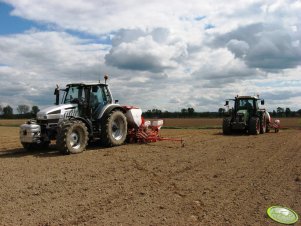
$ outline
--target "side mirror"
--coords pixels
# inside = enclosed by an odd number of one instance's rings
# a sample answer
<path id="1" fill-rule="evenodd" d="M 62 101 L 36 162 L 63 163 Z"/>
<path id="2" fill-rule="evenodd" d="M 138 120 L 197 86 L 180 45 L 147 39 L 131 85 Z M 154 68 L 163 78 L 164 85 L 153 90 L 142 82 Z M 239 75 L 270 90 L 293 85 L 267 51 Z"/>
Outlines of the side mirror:
<path id="1" fill-rule="evenodd" d="M 115 104 L 117 104 L 119 101 L 120 100 L 115 100 Z"/>
<path id="2" fill-rule="evenodd" d="M 264 100 L 261 100 L 261 105 L 264 105 Z"/>
<path id="3" fill-rule="evenodd" d="M 225 104 L 225 106 L 228 106 L 229 105 L 229 101 L 226 101 Z"/>

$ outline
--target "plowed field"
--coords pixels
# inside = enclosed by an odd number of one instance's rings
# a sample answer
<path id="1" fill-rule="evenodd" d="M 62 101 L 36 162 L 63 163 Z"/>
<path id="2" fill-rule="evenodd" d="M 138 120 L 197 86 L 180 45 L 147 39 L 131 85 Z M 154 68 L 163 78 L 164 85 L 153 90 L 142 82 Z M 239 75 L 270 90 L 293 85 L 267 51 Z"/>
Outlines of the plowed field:
<path id="1" fill-rule="evenodd" d="M 164 141 L 148 144 L 129 144 L 112 148 L 102 148 L 92 144 L 81 154 L 65 156 L 61 155 L 52 144 L 48 150 L 37 150 L 33 152 L 26 152 L 21 147 L 18 136 L 18 127 L 3 126 L 5 121 L 0 121 L 0 182 L 0 225 L 165 225 L 275 225 L 279 225 L 266 216 L 266 209 L 273 205 L 281 205 L 289 207 L 301 214 L 301 128 L 299 119 L 292 119 L 291 126 L 282 120 L 283 127 L 288 127 L 277 133 L 272 132 L 256 136 L 241 134 L 223 136 L 220 129 L 163 129 L 160 134 L 165 137 L 183 138 L 186 142 L 183 148 L 179 142 Z M 220 119 L 214 123 L 195 121 L 190 125 L 186 122 L 186 127 L 203 127 L 220 125 Z M 185 126 L 185 120 L 169 120 L 164 125 L 171 126 Z M 300 219 L 295 225 L 301 225 Z"/>

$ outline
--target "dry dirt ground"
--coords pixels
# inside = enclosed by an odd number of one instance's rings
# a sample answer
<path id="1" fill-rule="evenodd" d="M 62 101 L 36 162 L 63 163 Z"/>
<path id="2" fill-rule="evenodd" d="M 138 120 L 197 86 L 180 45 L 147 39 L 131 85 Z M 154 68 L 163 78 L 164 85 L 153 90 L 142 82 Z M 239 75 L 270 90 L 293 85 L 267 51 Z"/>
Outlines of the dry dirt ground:
<path id="1" fill-rule="evenodd" d="M 183 148 L 180 143 L 165 141 L 148 144 L 132 144 L 106 149 L 93 145 L 81 154 L 65 156 L 58 153 L 54 145 L 48 150 L 38 150 L 34 152 L 27 152 L 22 149 L 18 139 L 18 127 L 0 126 L 0 225 L 151 225 L 261 225 L 279 225 L 266 216 L 266 209 L 273 205 L 283 205 L 291 208 L 301 215 L 301 126 L 256 136 L 240 135 L 222 136 L 220 129 L 163 129 L 160 134 L 165 137 L 183 138 L 186 142 Z M 301 225 L 301 219 L 294 225 Z"/>

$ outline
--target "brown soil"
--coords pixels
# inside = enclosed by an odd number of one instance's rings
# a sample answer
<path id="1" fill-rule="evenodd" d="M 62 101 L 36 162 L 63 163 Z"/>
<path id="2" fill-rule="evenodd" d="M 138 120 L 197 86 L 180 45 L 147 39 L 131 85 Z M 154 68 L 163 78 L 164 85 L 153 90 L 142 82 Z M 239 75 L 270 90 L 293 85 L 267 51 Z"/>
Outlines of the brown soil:
<path id="1" fill-rule="evenodd" d="M 187 129 L 171 130 L 166 129 L 161 131 L 164 137 L 184 138 L 185 142 L 184 148 L 179 142 L 164 141 L 148 144 L 132 144 L 106 149 L 93 145 L 81 154 L 65 156 L 60 155 L 53 144 L 49 150 L 37 150 L 33 152 L 27 152 L 22 149 L 18 139 L 18 127 L 1 127 L 0 128 L 0 175 L 1 180 L 0 193 L 0 225 L 196 225 L 279 225 L 266 216 L 268 206 L 279 205 L 290 207 L 301 215 L 301 131 L 297 129 L 282 130 L 278 133 L 269 133 L 257 136 L 241 135 L 223 136 L 220 130 L 191 130 Z M 301 225 L 300 219 L 295 225 Z"/>

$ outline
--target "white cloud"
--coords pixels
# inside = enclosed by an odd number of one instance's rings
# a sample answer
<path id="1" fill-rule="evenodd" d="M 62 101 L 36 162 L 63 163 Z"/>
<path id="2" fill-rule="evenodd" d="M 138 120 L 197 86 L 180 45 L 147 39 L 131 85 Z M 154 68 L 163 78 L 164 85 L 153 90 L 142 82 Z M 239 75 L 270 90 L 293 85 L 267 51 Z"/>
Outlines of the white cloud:
<path id="1" fill-rule="evenodd" d="M 226 45 L 229 50 L 235 54 L 235 56 L 240 57 L 245 57 L 250 47 L 248 43 L 244 41 L 233 39 L 226 44 Z"/>
<path id="2" fill-rule="evenodd" d="M 113 39 L 113 45 L 110 51 L 105 57 L 106 61 L 109 65 L 115 66 L 121 69 L 136 70 L 156 72 L 162 72 L 168 69 L 174 69 L 180 65 L 176 62 L 187 55 L 185 43 L 180 40 L 169 40 L 169 33 L 167 29 L 157 29 L 149 33 L 135 30 L 122 31 L 122 34 Z"/>
<path id="3" fill-rule="evenodd" d="M 15 105 L 25 103 L 43 105 L 53 102 L 53 89 L 56 83 L 63 84 L 84 80 L 98 80 L 105 72 L 111 76 L 109 82 L 115 98 L 124 103 L 141 106 L 145 110 L 156 107 L 165 110 L 179 110 L 184 107 L 194 106 L 196 110 L 216 110 L 223 105 L 223 99 L 232 97 L 238 94 L 253 94 L 259 92 L 267 96 L 272 108 L 285 103 L 292 108 L 301 108 L 301 104 L 293 93 L 298 93 L 300 69 L 301 6 L 300 1 L 270 0 L 261 1 L 257 0 L 207 2 L 195 0 L 184 1 L 180 0 L 171 1 L 159 0 L 144 2 L 133 0 L 128 1 L 112 0 L 70 1 L 4 0 L 14 7 L 12 15 L 43 23 L 49 27 L 49 31 L 40 31 L 34 28 L 27 32 L 8 36 L 0 35 L 0 74 L 1 82 L 6 88 L 0 91 L 1 105 L 8 103 Z M 90 40 L 82 34 L 94 36 Z M 275 95 L 278 91 L 282 95 Z"/>

